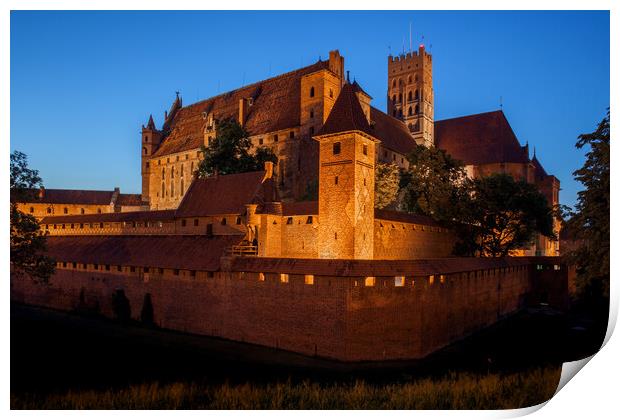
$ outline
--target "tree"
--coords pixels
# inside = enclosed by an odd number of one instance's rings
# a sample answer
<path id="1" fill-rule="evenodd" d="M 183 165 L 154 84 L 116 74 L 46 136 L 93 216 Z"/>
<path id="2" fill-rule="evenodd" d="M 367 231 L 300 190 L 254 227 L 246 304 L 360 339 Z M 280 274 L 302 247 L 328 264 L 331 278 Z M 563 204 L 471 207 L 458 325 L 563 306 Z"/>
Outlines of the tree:
<path id="1" fill-rule="evenodd" d="M 545 197 L 537 190 L 536 186 L 523 180 L 515 181 L 512 176 L 505 174 L 496 174 L 474 180 L 471 196 L 469 203 L 461 220 L 465 225 L 456 230 L 458 235 L 461 249 L 470 251 L 477 250 L 478 255 L 495 257 L 510 255 L 514 250 L 525 247 L 532 243 L 536 232 L 554 239 L 555 235 L 553 229 L 553 211 L 549 206 Z"/>
<path id="2" fill-rule="evenodd" d="M 608 108 L 606 117 L 600 122 L 596 130 L 592 133 L 579 135 L 576 145 L 578 149 L 589 147 L 583 167 L 573 173 L 575 179 L 583 184 L 585 189 L 579 192 L 575 210 L 566 226 L 576 233 L 577 239 L 581 239 L 581 245 L 569 256 L 569 260 L 577 265 L 577 279 L 576 283 L 578 295 L 582 297 L 609 297 L 610 260 L 610 114 Z"/>
<path id="3" fill-rule="evenodd" d="M 35 191 L 43 185 L 37 170 L 29 169 L 26 154 L 15 150 L 10 157 L 10 260 L 13 274 L 25 274 L 37 281 L 47 283 L 54 270 L 55 262 L 50 258 L 44 255 L 46 248 L 46 236 L 41 232 L 39 224 L 34 216 L 21 212 L 18 208 L 19 203 L 31 201 L 34 197 Z"/>
<path id="4" fill-rule="evenodd" d="M 440 149 L 418 145 L 408 156 L 410 165 L 408 170 L 404 171 L 401 181 L 401 187 L 403 191 L 403 202 L 399 205 L 403 210 L 413 213 L 427 215 L 440 222 L 451 223 L 459 219 L 462 213 L 461 208 L 468 203 L 470 182 L 467 177 L 463 164 Z"/>
<path id="5" fill-rule="evenodd" d="M 375 208 L 382 209 L 395 202 L 398 196 L 400 179 L 400 171 L 398 165 L 394 164 L 377 163 L 375 171 Z"/>
<path id="6" fill-rule="evenodd" d="M 277 158 L 271 149 L 264 147 L 257 148 L 254 154 L 249 153 L 252 146 L 248 133 L 235 119 L 231 118 L 216 122 L 216 137 L 210 143 L 208 147 L 202 147 L 202 159 L 196 171 L 199 177 L 202 178 L 218 173 L 223 175 L 262 170 L 266 161 L 277 163 Z"/>

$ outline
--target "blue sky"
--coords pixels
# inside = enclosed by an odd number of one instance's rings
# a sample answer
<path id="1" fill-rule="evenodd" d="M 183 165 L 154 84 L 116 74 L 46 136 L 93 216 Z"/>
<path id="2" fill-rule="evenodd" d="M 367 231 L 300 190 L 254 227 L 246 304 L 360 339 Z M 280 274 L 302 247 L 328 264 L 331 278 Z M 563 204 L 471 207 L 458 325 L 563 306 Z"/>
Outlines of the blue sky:
<path id="1" fill-rule="evenodd" d="M 39 170 L 47 188 L 111 189 L 118 185 L 123 192 L 140 192 L 140 127 L 152 112 L 159 127 L 176 91 L 181 91 L 185 105 L 328 57 L 330 49 L 338 49 L 345 58 L 345 66 L 374 99 L 372 104 L 385 111 L 387 59 L 389 48 L 395 54 L 402 51 L 404 38 L 408 48 L 409 26 L 412 22 L 414 47 L 423 39 L 434 58 L 435 118 L 441 119 L 498 109 L 501 95 L 505 114 L 522 144 L 528 141 L 549 173 L 556 175 L 562 183 L 561 202 L 572 205 L 581 186 L 572 179 L 571 173 L 583 164 L 584 152 L 573 148 L 578 134 L 593 131 L 609 106 L 609 12 L 572 12 L 202 12 L 15 12 L 11 12 L 11 150 L 21 150 L 29 156 L 30 166 Z"/>

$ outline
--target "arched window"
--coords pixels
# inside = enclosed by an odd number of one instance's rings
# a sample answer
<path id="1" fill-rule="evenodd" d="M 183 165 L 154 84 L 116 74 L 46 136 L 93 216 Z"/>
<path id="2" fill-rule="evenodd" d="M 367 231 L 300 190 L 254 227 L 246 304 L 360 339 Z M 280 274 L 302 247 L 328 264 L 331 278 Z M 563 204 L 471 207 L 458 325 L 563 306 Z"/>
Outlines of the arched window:
<path id="1" fill-rule="evenodd" d="M 81 208 L 80 211 L 81 214 L 85 214 L 85 212 L 84 208 Z"/>
<path id="2" fill-rule="evenodd" d="M 97 211 L 98 214 L 101 214 L 102 212 L 101 208 L 98 208 Z"/>
<path id="3" fill-rule="evenodd" d="M 403 103 L 402 102 L 402 98 L 403 99 L 402 93 L 399 93 L 399 102 Z"/>
<path id="4" fill-rule="evenodd" d="M 30 207 L 29 211 L 31 212 L 29 213 L 34 213 L 34 208 L 32 207 Z"/>
<path id="5" fill-rule="evenodd" d="M 412 81 L 412 79 L 411 74 L 408 78 L 408 83 L 411 83 Z"/>
<path id="6" fill-rule="evenodd" d="M 412 107 L 409 107 L 408 110 L 408 115 L 411 116 L 413 115 L 413 112 Z"/>
<path id="7" fill-rule="evenodd" d="M 411 91 L 409 91 L 408 94 L 408 101 L 412 101 L 413 99 L 413 95 Z"/>
<path id="8" fill-rule="evenodd" d="M 415 95 L 414 96 L 415 100 L 418 100 L 419 98 L 419 90 L 416 89 L 415 91 Z"/>
<path id="9" fill-rule="evenodd" d="M 68 214 L 68 209 L 66 206 L 63 210 L 64 215 L 65 214 Z"/>
<path id="10" fill-rule="evenodd" d="M 47 208 L 47 213 L 50 214 L 52 213 L 52 208 L 50 207 Z"/>
<path id="11" fill-rule="evenodd" d="M 225 226 L 227 223 L 227 221 L 225 217 L 223 219 L 222 217 L 221 224 L 221 225 Z"/>
<path id="12" fill-rule="evenodd" d="M 416 105 L 415 108 L 415 113 L 416 115 L 420 113 L 419 105 Z"/>
<path id="13" fill-rule="evenodd" d="M 315 92 L 314 87 L 311 87 L 310 90 L 310 97 L 314 97 L 315 96 Z"/>
<path id="14" fill-rule="evenodd" d="M 401 80 L 399 77 L 398 82 L 399 86 L 402 86 L 403 84 L 402 78 Z"/>
<path id="15" fill-rule="evenodd" d="M 393 79 L 392 83 L 392 87 L 396 87 L 396 79 Z"/>

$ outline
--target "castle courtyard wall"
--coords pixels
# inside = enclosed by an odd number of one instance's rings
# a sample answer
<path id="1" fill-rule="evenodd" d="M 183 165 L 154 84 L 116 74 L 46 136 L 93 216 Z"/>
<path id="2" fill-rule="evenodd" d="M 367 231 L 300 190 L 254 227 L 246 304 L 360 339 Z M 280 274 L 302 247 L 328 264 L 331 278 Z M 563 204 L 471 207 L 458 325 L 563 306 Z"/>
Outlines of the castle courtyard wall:
<path id="1" fill-rule="evenodd" d="M 303 354 L 347 361 L 403 359 L 413 359 L 422 357 L 495 322 L 529 304 L 545 301 L 561 306 L 565 301 L 567 271 L 564 266 L 556 270 L 546 263 L 541 271 L 524 259 L 523 264 L 488 270 L 477 270 L 452 274 L 402 278 L 291 274 L 271 272 L 210 272 L 151 268 L 147 273 L 140 267 L 114 267 L 61 263 L 48 285 L 36 284 L 30 279 L 13 276 L 11 280 L 11 299 L 23 303 L 68 311 L 89 309 L 110 318 L 114 317 L 113 296 L 116 290 L 123 290 L 130 304 L 132 318 L 139 321 L 146 293 L 151 295 L 154 319 L 158 327 L 278 348 Z"/>

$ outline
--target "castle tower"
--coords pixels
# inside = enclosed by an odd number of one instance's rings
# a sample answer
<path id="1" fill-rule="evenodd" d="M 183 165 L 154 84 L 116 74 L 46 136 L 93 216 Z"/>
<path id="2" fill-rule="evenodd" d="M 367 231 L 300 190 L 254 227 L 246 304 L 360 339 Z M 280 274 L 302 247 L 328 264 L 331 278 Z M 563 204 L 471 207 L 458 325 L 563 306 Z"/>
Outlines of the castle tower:
<path id="1" fill-rule="evenodd" d="M 162 135 L 161 131 L 156 129 L 152 114 L 150 116 L 146 126 L 142 125 L 141 148 L 141 164 L 142 186 L 142 201 L 150 203 L 150 175 L 151 171 L 150 164 L 150 159 L 153 153 L 155 152 L 161 141 Z"/>
<path id="2" fill-rule="evenodd" d="M 389 55 L 388 60 L 388 91 L 387 106 L 388 114 L 405 122 L 417 143 L 428 146 L 434 145 L 434 95 L 432 79 L 432 56 L 426 52 L 424 46 L 420 45 L 419 50 L 395 57 Z"/>
<path id="3" fill-rule="evenodd" d="M 347 83 L 343 87 L 327 120 L 315 139 L 319 142 L 319 225 L 318 240 L 319 258 L 336 259 L 372 259 L 374 250 L 374 200 L 375 148 L 379 142 L 374 136 L 352 85 Z"/>

